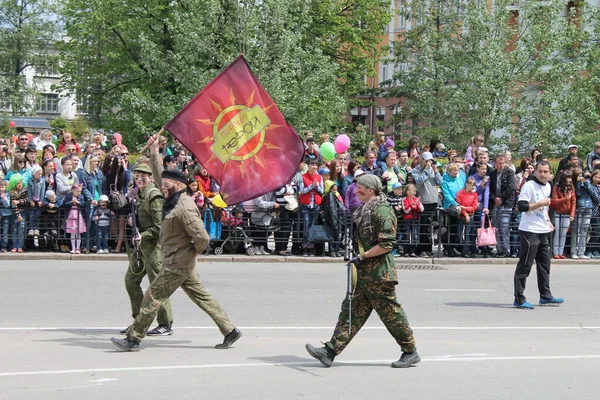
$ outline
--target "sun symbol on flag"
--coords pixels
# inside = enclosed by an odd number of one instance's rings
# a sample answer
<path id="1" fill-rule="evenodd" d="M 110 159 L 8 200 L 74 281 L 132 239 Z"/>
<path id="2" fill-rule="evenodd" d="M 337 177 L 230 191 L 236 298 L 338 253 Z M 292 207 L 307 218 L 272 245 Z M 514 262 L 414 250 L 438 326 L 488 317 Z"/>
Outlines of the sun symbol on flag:
<path id="1" fill-rule="evenodd" d="M 223 165 L 231 161 L 243 161 L 255 156 L 264 147 L 269 150 L 280 150 L 281 148 L 271 143 L 265 141 L 267 131 L 276 129 L 282 126 L 272 124 L 268 114 L 274 103 L 264 107 L 254 103 L 254 91 L 249 95 L 244 104 L 239 104 L 231 88 L 229 94 L 230 105 L 223 105 L 210 98 L 210 103 L 219 114 L 214 121 L 207 119 L 197 119 L 198 122 L 211 126 L 213 135 L 202 139 L 197 143 L 212 143 L 210 147 L 212 154 L 208 161 L 208 164 L 218 158 Z M 260 157 L 255 157 L 254 161 L 262 167 L 266 169 Z M 244 163 L 239 163 L 242 175 L 244 175 Z"/>

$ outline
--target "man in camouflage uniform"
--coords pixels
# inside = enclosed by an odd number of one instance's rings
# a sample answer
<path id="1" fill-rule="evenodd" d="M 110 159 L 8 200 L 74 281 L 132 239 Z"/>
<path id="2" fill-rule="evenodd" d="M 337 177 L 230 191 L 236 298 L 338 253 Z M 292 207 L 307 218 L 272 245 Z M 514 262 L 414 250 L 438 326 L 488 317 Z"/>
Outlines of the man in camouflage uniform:
<path id="1" fill-rule="evenodd" d="M 142 280 L 147 274 L 150 282 L 155 280 L 162 268 L 161 253 L 161 247 L 159 243 L 159 234 L 161 227 L 164 199 L 161 192 L 152 181 L 152 170 L 148 164 L 140 162 L 134 167 L 134 178 L 138 189 L 135 199 L 135 212 L 139 237 L 132 239 L 139 240 L 139 268 L 136 264 L 136 258 L 133 252 L 129 251 L 129 267 L 125 276 L 125 286 L 130 299 L 133 319 L 139 314 L 144 294 L 141 287 Z M 172 325 L 173 319 L 170 301 L 167 299 L 160 308 L 157 316 L 158 326 L 146 333 L 151 336 L 161 336 L 173 334 Z M 128 329 L 124 329 L 120 332 L 124 335 Z"/>
<path id="2" fill-rule="evenodd" d="M 233 325 L 220 305 L 203 286 L 195 269 L 196 255 L 201 253 L 209 243 L 209 236 L 204 227 L 199 210 L 190 196 L 185 195 L 187 177 L 178 170 L 168 171 L 164 170 L 162 174 L 161 190 L 165 196 L 162 225 L 159 240 L 162 247 L 162 258 L 163 268 L 155 280 L 151 283 L 144 296 L 140 311 L 131 327 L 127 330 L 125 339 L 110 338 L 112 342 L 122 351 L 138 351 L 140 342 L 146 336 L 146 331 L 156 316 L 161 305 L 180 287 L 190 298 L 196 304 L 212 318 L 224 336 L 224 341 L 214 347 L 221 349 L 227 349 L 242 336 L 242 332 Z"/>
<path id="3" fill-rule="evenodd" d="M 395 286 L 399 282 L 391 253 L 396 239 L 396 219 L 393 209 L 387 204 L 386 197 L 382 193 L 382 183 L 379 177 L 372 175 L 363 175 L 357 179 L 357 196 L 364 204 L 354 213 L 355 232 L 361 254 L 352 260 L 357 269 L 357 281 L 352 298 L 351 323 L 351 334 L 348 329 L 349 309 L 348 299 L 344 300 L 332 338 L 320 349 L 306 343 L 307 352 L 325 366 L 330 367 L 335 357 L 340 354 L 362 327 L 373 310 L 377 312 L 383 322 L 403 351 L 401 358 L 397 361 L 393 362 L 391 366 L 397 368 L 406 368 L 419 362 L 420 358 L 416 350 L 414 338 L 406 316 L 396 297 Z"/>

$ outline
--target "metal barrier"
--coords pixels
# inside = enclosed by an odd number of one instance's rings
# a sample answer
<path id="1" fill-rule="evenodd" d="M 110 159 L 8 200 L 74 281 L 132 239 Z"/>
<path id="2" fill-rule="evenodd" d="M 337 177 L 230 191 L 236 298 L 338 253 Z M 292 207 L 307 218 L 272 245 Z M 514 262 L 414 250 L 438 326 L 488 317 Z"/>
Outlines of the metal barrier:
<path id="1" fill-rule="evenodd" d="M 393 254 L 403 256 L 454 257 L 479 255 L 485 257 L 501 254 L 518 258 L 520 236 L 519 232 L 520 213 L 510 209 L 490 210 L 489 219 L 479 210 L 475 212 L 468 224 L 463 218 L 450 215 L 442 207 L 421 213 L 417 219 L 404 221 L 398 213 L 397 242 Z M 295 211 L 282 210 L 266 214 L 269 222 L 253 219 L 252 214 L 244 213 L 238 221 L 228 219 L 228 210 L 214 210 L 214 223 L 218 225 L 219 229 L 207 225 L 207 230 L 214 234 L 207 250 L 219 254 L 236 252 L 254 254 L 257 244 L 261 243 L 276 254 L 302 255 L 305 232 L 305 219 L 301 210 Z M 14 216 L 2 217 L 0 224 L 0 245 L 10 251 L 22 237 L 24 251 L 61 251 L 60 246 L 70 246 L 71 237 L 66 228 L 70 209 L 59 207 L 54 215 L 43 210 L 36 225 L 34 213 L 27 209 L 23 211 L 23 224 L 16 223 Z M 550 237 L 555 256 L 567 256 L 575 258 L 586 258 L 588 254 L 600 256 L 600 216 L 592 217 L 592 209 L 578 209 L 572 222 L 568 215 L 550 214 L 556 229 Z M 317 256 L 332 252 L 341 254 L 347 245 L 348 227 L 352 226 L 352 215 L 346 212 L 341 223 L 341 229 L 333 234 L 330 240 L 323 243 L 315 243 L 313 247 Z M 131 209 L 127 208 L 115 212 L 111 225 L 109 239 L 113 247 L 118 240 L 123 240 L 123 250 L 131 238 L 131 227 L 125 223 Z M 97 227 L 92 218 L 93 208 L 87 207 L 81 210 L 86 231 L 81 234 L 81 250 L 94 251 L 97 246 Z M 483 224 L 486 228 L 490 222 L 497 228 L 497 244 L 494 248 L 477 246 L 476 231 Z M 37 229 L 37 235 L 28 235 L 29 231 Z M 321 215 L 316 223 L 324 224 Z M 120 236 L 119 229 L 125 226 Z M 82 223 L 78 218 L 76 226 Z"/>

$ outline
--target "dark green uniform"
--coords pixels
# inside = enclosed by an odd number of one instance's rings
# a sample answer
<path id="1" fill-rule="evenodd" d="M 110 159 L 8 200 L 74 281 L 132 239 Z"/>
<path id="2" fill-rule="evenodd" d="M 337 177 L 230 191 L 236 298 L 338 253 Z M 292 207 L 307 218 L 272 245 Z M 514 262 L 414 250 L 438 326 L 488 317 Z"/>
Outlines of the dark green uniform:
<path id="1" fill-rule="evenodd" d="M 132 317 L 135 319 L 139 313 L 144 294 L 141 287 L 142 278 L 147 275 L 150 282 L 154 281 L 162 269 L 161 252 L 161 246 L 159 240 L 159 235 L 161 227 L 164 199 L 159 189 L 152 183 L 148 183 L 144 189 L 138 192 L 136 196 L 137 208 L 137 226 L 142 238 L 139 250 L 141 272 L 135 273 L 136 261 L 133 253 L 129 252 L 129 267 L 125 276 L 125 286 L 129 296 L 132 310 Z M 158 325 L 172 326 L 173 318 L 170 300 L 168 299 L 162 303 L 157 316 Z M 128 245 L 128 250 L 132 249 Z"/>
<path id="2" fill-rule="evenodd" d="M 351 334 L 348 334 L 348 303 L 347 298 L 342 304 L 342 308 L 331 340 L 325 344 L 337 355 L 341 353 L 365 323 L 373 310 L 377 312 L 380 318 L 401 348 L 403 352 L 411 353 L 416 349 L 412 330 L 409 325 L 406 315 L 397 300 L 395 290 L 398 280 L 393 258 L 391 251 L 382 255 L 365 259 L 357 265 L 357 281 L 352 300 L 352 325 Z M 389 206 L 379 197 L 370 201 L 378 201 L 382 203 L 371 213 L 369 218 L 364 218 L 357 223 L 356 234 L 366 251 L 377 245 L 392 250 L 396 240 L 396 219 L 393 209 Z"/>

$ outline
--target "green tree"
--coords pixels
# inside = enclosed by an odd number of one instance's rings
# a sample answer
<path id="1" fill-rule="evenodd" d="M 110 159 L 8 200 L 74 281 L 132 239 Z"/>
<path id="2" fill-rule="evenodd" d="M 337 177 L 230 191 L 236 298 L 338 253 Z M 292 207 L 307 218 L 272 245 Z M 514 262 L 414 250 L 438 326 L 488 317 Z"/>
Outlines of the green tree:
<path id="1" fill-rule="evenodd" d="M 360 3 L 372 3 L 381 8 L 381 1 L 366 2 L 301 0 L 187 0 L 175 2 L 164 0 L 151 0 L 141 3 L 131 0 L 114 1 L 98 0 L 67 0 L 63 13 L 64 23 L 70 39 L 61 45 L 64 78 L 62 88 L 87 98 L 91 106 L 89 112 L 91 124 L 121 131 L 139 138 L 158 129 L 178 112 L 188 101 L 240 53 L 244 53 L 253 70 L 280 108 L 287 120 L 300 131 L 308 128 L 321 133 L 342 125 L 342 115 L 347 107 L 346 92 L 356 90 L 356 81 L 349 76 L 363 76 L 370 71 L 363 49 L 374 43 L 375 32 L 383 32 L 383 14 L 373 12 L 373 17 Z M 353 16 L 348 21 L 354 21 L 362 15 L 369 24 L 361 35 L 361 29 L 343 24 L 339 17 L 345 13 Z M 347 49 L 340 49 L 335 45 L 349 40 L 357 45 Z M 332 22 L 329 32 L 323 27 Z M 379 24 L 372 20 L 382 18 Z"/>
<path id="2" fill-rule="evenodd" d="M 551 0 L 546 2 L 501 0 L 495 1 L 493 10 L 484 2 L 469 2 L 462 6 L 444 1 L 432 3 L 422 0 L 414 0 L 406 15 L 414 26 L 402 34 L 394 44 L 393 62 L 398 67 L 388 92 L 389 96 L 405 99 L 399 121 L 405 129 L 412 129 L 415 134 L 427 127 L 440 128 L 443 140 L 462 149 L 473 135 L 484 134 L 489 145 L 499 144 L 517 149 L 523 147 L 546 146 L 548 150 L 560 148 L 569 137 L 572 118 L 565 110 L 565 94 L 569 89 L 572 74 L 564 61 L 565 54 L 571 54 L 578 71 L 582 71 L 581 55 L 573 53 L 573 46 L 585 33 L 570 17 L 564 17 L 565 5 L 563 1 Z M 588 14 L 588 10 L 582 8 L 579 12 Z"/>
<path id="3" fill-rule="evenodd" d="M 56 22 L 54 2 L 47 0 L 0 0 L 0 95 L 3 105 L 9 108 L 13 115 L 24 115 L 30 113 L 35 105 L 36 96 L 39 90 L 35 77 L 31 76 L 30 71 L 34 69 L 38 71 L 46 69 L 55 68 L 57 59 L 54 44 L 59 34 L 59 27 Z"/>
<path id="4" fill-rule="evenodd" d="M 89 132 L 89 126 L 86 120 L 81 116 L 80 116 L 75 119 L 74 120 L 69 122 L 66 128 L 69 132 L 73 133 L 78 139 L 86 132 Z"/>

